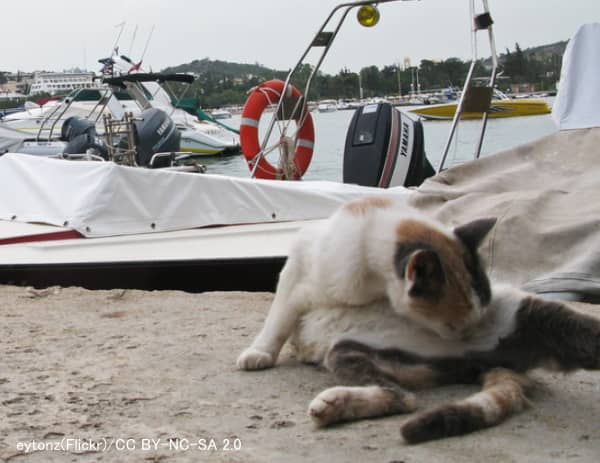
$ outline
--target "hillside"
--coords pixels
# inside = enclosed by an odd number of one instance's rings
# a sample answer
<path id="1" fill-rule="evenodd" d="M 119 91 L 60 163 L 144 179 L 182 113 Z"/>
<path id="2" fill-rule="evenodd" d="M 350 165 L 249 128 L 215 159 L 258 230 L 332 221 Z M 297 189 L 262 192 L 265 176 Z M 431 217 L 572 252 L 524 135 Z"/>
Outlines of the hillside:
<path id="1" fill-rule="evenodd" d="M 237 78 L 242 79 L 248 76 L 254 76 L 266 79 L 273 78 L 274 75 L 284 73 L 283 71 L 275 71 L 257 63 L 253 64 L 248 64 L 228 62 L 219 60 L 210 60 L 208 57 L 200 60 L 195 60 L 189 63 L 167 68 L 162 71 L 175 73 L 186 72 L 190 72 L 198 75 L 213 74 L 233 79 Z"/>
<path id="2" fill-rule="evenodd" d="M 562 56 L 569 41 L 560 41 L 555 43 L 529 48 L 522 51 L 528 57 L 536 56 L 547 57 L 554 55 Z"/>
<path id="3" fill-rule="evenodd" d="M 198 77 L 187 96 L 197 99 L 203 107 L 216 107 L 231 104 L 241 104 L 245 101 L 247 90 L 265 80 L 274 79 L 285 79 L 287 72 L 269 68 L 260 64 L 235 63 L 205 58 L 164 69 L 163 72 L 193 73 Z M 502 67 L 504 81 L 507 85 L 512 84 L 532 83 L 541 89 L 553 89 L 560 72 L 560 67 L 567 40 L 554 43 L 523 49 L 517 43 L 514 50 L 507 50 L 499 55 L 499 61 Z M 360 70 L 365 97 L 378 96 L 410 92 L 412 69 L 400 69 L 395 63 L 381 68 L 370 66 Z M 456 58 L 450 58 L 443 61 L 422 60 L 419 66 L 421 83 L 421 88 L 440 88 L 461 85 L 470 63 Z M 319 73 L 313 84 L 313 92 L 308 99 L 341 98 L 349 98 L 356 97 L 358 92 L 358 73 L 346 69 L 335 75 Z M 481 61 L 476 73 L 483 76 L 490 73 L 486 70 L 492 62 L 489 58 Z M 297 84 L 302 85 L 310 71 L 310 67 L 306 64 L 301 70 Z"/>

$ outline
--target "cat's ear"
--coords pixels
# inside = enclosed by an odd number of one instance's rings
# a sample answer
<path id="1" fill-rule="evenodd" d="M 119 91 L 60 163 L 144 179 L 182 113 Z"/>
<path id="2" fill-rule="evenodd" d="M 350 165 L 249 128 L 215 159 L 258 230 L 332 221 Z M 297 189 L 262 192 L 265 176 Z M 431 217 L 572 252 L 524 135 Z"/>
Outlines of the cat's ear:
<path id="1" fill-rule="evenodd" d="M 411 297 L 434 298 L 438 297 L 445 282 L 446 277 L 438 254 L 430 250 L 417 250 L 410 255 L 406 266 L 406 278 L 409 284 L 408 293 Z"/>
<path id="2" fill-rule="evenodd" d="M 454 230 L 455 235 L 461 240 L 466 247 L 474 251 L 476 251 L 486 236 L 496 223 L 498 219 L 494 218 L 484 218 L 475 220 L 457 227 Z"/>

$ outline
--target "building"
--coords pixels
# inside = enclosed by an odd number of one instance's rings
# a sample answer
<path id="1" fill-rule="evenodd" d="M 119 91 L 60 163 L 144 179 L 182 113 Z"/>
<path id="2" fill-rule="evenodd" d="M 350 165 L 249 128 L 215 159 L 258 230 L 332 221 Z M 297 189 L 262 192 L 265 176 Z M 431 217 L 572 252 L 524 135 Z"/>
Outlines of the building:
<path id="1" fill-rule="evenodd" d="M 33 73 L 24 73 L 19 71 L 15 73 L 11 72 L 1 72 L 3 79 L 0 79 L 0 93 L 5 94 L 5 95 L 11 93 L 24 95 L 28 93 L 33 77 Z"/>
<path id="2" fill-rule="evenodd" d="M 61 73 L 55 72 L 34 72 L 33 79 L 29 94 L 49 93 L 52 94 L 69 92 L 75 89 L 84 88 L 91 88 L 96 86 L 93 81 L 94 77 L 94 73 L 90 72 L 65 72 Z"/>
<path id="3" fill-rule="evenodd" d="M 511 84 L 511 93 L 516 94 L 523 94 L 532 93 L 537 91 L 536 85 L 531 83 L 519 83 L 515 84 Z"/>

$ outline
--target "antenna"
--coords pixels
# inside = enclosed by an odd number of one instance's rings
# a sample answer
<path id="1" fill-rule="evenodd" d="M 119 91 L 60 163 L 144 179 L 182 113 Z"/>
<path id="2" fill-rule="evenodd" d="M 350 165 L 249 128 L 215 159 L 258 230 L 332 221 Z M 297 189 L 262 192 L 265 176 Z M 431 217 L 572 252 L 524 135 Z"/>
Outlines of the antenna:
<path id="1" fill-rule="evenodd" d="M 130 57 L 132 52 L 133 45 L 135 40 L 138 28 L 138 25 L 136 24 L 131 41 L 129 49 L 127 55 L 128 56 Z"/>
<path id="2" fill-rule="evenodd" d="M 84 40 L 83 45 L 83 70 L 86 71 L 87 71 L 87 54 L 86 43 Z"/>
<path id="3" fill-rule="evenodd" d="M 155 28 L 155 25 L 153 24 L 148 38 L 145 45 L 143 52 L 140 58 L 140 62 L 142 62 L 146 53 L 149 44 Z"/>
<path id="4" fill-rule="evenodd" d="M 114 55 L 115 50 L 117 50 L 119 41 L 122 34 L 124 30 L 126 23 L 125 21 L 122 22 L 114 26 L 116 28 L 120 27 L 120 31 L 119 32 L 116 40 L 111 51 L 111 57 L 113 53 Z"/>

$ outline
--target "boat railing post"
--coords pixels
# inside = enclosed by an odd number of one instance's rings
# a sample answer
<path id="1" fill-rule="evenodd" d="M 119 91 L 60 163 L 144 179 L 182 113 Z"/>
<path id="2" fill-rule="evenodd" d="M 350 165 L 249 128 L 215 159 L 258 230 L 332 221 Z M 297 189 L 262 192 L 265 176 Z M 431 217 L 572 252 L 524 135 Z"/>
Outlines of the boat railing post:
<path id="1" fill-rule="evenodd" d="M 49 130 L 48 135 L 47 141 L 51 141 L 54 129 L 60 118 L 64 116 L 75 100 L 76 96 L 81 92 L 81 89 L 77 89 L 74 93 L 73 97 L 69 99 L 69 97 L 65 98 L 53 111 L 51 111 L 49 115 L 44 118 L 41 124 L 36 137 L 36 142 L 39 142 L 41 137 L 41 132 L 44 130 Z M 45 129 L 46 123 L 57 114 L 59 113 L 54 119 L 49 129 Z M 64 108 L 61 112 L 60 110 L 64 105 Z"/>
<path id="2" fill-rule="evenodd" d="M 493 92 L 496 82 L 498 63 L 497 53 L 492 26 L 490 23 L 487 27 L 492 59 L 492 70 L 489 85 Z M 478 142 L 475 154 L 475 160 L 480 158 L 483 141 L 487 125 L 489 110 L 483 113 L 482 121 L 482 125 Z M 489 9 L 488 0 L 482 0 L 484 8 L 484 13 L 489 14 Z"/>
<path id="3" fill-rule="evenodd" d="M 265 155 L 265 151 L 279 114 L 285 97 L 286 90 L 291 81 L 292 77 L 298 70 L 304 61 L 309 52 L 316 46 L 320 46 L 324 48 L 316 64 L 313 68 L 307 80 L 303 95 L 306 102 L 314 77 L 318 71 L 332 44 L 346 18 L 349 11 L 353 8 L 361 6 L 399 1 L 413 1 L 411 0 L 381 0 L 377 1 L 361 0 L 359 1 L 347 2 L 336 5 L 318 30 L 313 39 L 293 68 L 289 72 L 284 83 L 284 90 L 278 101 L 260 146 L 260 150 L 255 157 L 253 168 L 250 175 L 254 178 L 260 161 Z M 323 37 L 324 31 L 335 14 L 340 10 L 346 8 L 333 32 L 328 32 L 327 41 L 322 45 L 319 39 Z M 302 99 L 297 100 L 291 113 L 292 117 L 298 112 Z M 304 113 L 303 110 L 299 115 L 303 117 Z M 303 121 L 297 125 L 301 126 Z M 287 125 L 284 130 L 287 130 Z"/>
<path id="4" fill-rule="evenodd" d="M 449 150 L 459 120 L 462 113 L 462 109 L 464 104 L 466 94 L 470 85 L 475 65 L 475 60 L 473 60 L 470 66 L 466 80 L 458 103 L 457 108 L 453 117 L 451 128 L 446 141 L 442 154 L 441 160 L 438 168 L 437 173 L 441 173 L 443 171 Z"/>
<path id="5" fill-rule="evenodd" d="M 43 118 L 37 133 L 36 138 L 36 142 L 39 142 L 41 138 L 41 134 L 45 129 L 46 131 L 45 126 L 49 119 L 54 116 L 58 110 L 59 110 L 63 103 L 59 103 L 52 111 L 51 110 L 47 116 Z M 48 142 L 50 139 L 49 137 Z"/>
<path id="6" fill-rule="evenodd" d="M 475 0 L 470 0 L 470 12 L 472 24 L 471 34 L 472 54 L 472 58 L 471 63 L 459 102 L 453 118 L 451 128 L 445 145 L 442 154 L 441 160 L 438 168 L 437 173 L 441 173 L 444 168 L 451 143 L 464 107 L 465 98 L 471 84 L 474 70 L 477 60 L 477 49 L 476 44 L 478 30 L 488 29 L 488 39 L 489 37 L 492 59 L 492 69 L 489 83 L 492 93 L 496 81 L 498 62 L 492 26 L 493 22 L 489 14 L 489 6 L 487 0 L 482 0 L 483 8 L 483 13 L 480 15 L 475 15 Z M 479 159 L 487 124 L 489 111 L 489 107 L 483 112 L 481 129 L 475 153 L 475 159 Z M 480 24 L 477 20 L 484 16 L 485 24 Z"/>
<path id="7" fill-rule="evenodd" d="M 107 105 L 112 95 L 111 89 L 105 88 L 104 93 L 88 114 L 87 119 L 92 120 L 92 117 L 96 111 L 96 109 L 102 104 L 102 109 L 98 111 L 98 115 L 95 118 L 94 123 L 97 124 Z"/>
<path id="8" fill-rule="evenodd" d="M 354 2 L 336 5 L 319 29 L 310 44 L 303 53 L 295 65 L 288 74 L 284 83 L 283 91 L 278 101 L 274 112 L 271 118 L 265 134 L 261 143 L 260 150 L 256 157 L 253 168 L 250 175 L 254 178 L 260 161 L 265 155 L 265 150 L 269 139 L 271 135 L 286 94 L 286 90 L 293 76 L 299 69 L 309 52 L 314 47 L 317 40 L 321 35 L 336 12 L 342 8 L 347 7 L 347 10 L 343 16 L 341 22 L 344 20 L 348 10 L 354 6 Z M 331 45 L 334 36 L 332 35 L 329 39 L 324 51 L 316 66 L 312 70 L 307 81 L 303 95 L 307 98 L 311 83 L 313 77 L 317 71 Z M 299 98 L 294 107 L 291 116 L 295 115 L 301 101 Z M 336 29 L 336 33 L 342 24 L 340 23 Z"/>

